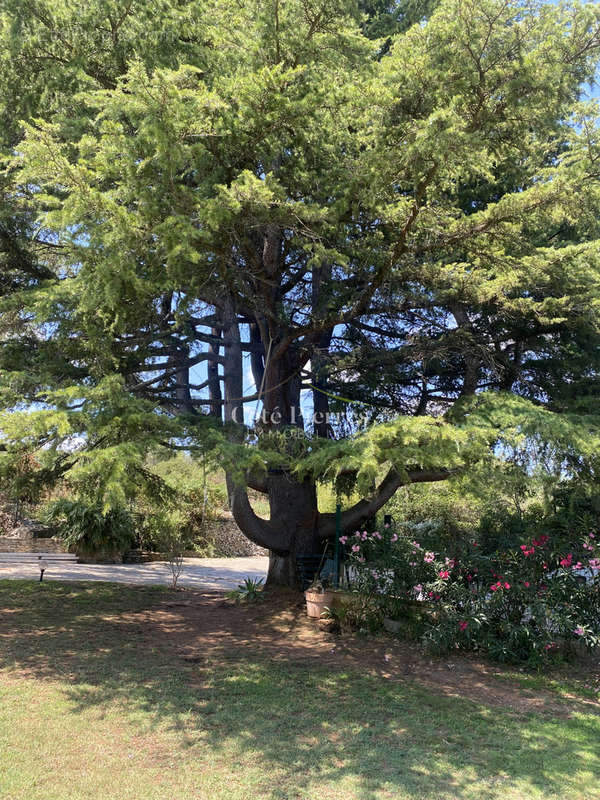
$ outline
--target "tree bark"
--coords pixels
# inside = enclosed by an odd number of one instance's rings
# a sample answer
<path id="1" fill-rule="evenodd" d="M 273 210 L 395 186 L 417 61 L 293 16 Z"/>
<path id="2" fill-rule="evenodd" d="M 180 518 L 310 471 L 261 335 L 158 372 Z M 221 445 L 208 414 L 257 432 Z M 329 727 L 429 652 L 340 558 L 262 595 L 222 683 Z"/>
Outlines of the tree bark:
<path id="1" fill-rule="evenodd" d="M 316 553 L 322 545 L 319 536 L 318 524 L 319 520 L 316 485 L 311 481 L 298 482 L 287 474 L 270 474 L 268 479 L 271 519 L 275 521 L 287 543 L 287 552 L 282 553 L 271 548 L 267 585 L 295 587 L 299 585 L 296 566 L 298 555 Z"/>
<path id="2" fill-rule="evenodd" d="M 218 362 L 209 359 L 207 363 L 207 374 L 210 404 L 209 409 L 209 414 L 222 420 L 222 410 L 221 405 L 222 399 L 221 386 L 218 368 Z M 209 344 L 208 349 L 210 354 L 220 356 L 220 345 L 214 341 Z M 212 327 L 211 332 L 212 336 L 220 338 L 220 328 Z"/>

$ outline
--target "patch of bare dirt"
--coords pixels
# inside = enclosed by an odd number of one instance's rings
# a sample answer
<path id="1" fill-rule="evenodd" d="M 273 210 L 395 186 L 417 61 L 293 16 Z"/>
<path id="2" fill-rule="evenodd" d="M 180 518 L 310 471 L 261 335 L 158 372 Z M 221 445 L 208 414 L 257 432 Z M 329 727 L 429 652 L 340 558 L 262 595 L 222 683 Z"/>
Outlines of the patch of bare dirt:
<path id="1" fill-rule="evenodd" d="M 390 680 L 409 680 L 448 696 L 468 699 L 484 705 L 507 708 L 516 712 L 540 712 L 564 717 L 574 712 L 600 713 L 600 703 L 577 696 L 562 698 L 549 691 L 524 688 L 516 681 L 505 676 L 511 671 L 476 658 L 460 655 L 443 658 L 430 657 L 415 644 L 384 636 L 338 635 L 323 630 L 319 623 L 307 618 L 303 599 L 292 593 L 269 594 L 262 603 L 236 605 L 218 593 L 185 591 L 144 612 L 122 615 L 123 622 L 143 625 L 145 637 L 157 638 L 185 664 L 204 666 L 256 656 L 277 662 L 294 663 L 304 666 L 319 665 L 356 670 Z M 600 664 L 590 661 L 569 670 L 569 677 L 582 680 L 591 685 L 600 685 Z"/>

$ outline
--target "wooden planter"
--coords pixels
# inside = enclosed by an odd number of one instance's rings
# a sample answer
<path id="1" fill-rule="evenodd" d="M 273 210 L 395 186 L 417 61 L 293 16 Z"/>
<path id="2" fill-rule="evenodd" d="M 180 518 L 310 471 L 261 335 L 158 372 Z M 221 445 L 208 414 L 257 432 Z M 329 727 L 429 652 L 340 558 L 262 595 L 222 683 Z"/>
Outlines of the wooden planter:
<path id="1" fill-rule="evenodd" d="M 305 594 L 307 609 L 307 617 L 319 619 L 325 608 L 331 608 L 333 599 L 333 593 L 328 591 L 322 592 L 307 590 Z"/>

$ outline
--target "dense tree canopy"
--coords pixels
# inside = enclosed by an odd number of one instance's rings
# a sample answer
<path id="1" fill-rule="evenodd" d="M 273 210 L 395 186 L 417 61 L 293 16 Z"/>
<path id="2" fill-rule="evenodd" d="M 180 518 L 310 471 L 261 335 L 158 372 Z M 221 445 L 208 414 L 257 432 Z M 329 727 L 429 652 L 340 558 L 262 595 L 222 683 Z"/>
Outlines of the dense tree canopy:
<path id="1" fill-rule="evenodd" d="M 295 556 L 333 531 L 333 518 L 317 509 L 315 482 L 326 475 L 346 487 L 357 482 L 366 499 L 342 515 L 345 529 L 375 511 L 405 482 L 443 479 L 490 452 L 502 431 L 541 431 L 574 460 L 593 450 L 599 350 L 598 148 L 597 109 L 583 91 L 595 73 L 600 43 L 600 12 L 593 4 L 459 0 L 391 5 L 313 0 L 242 4 L 154 2 L 26 3 L 4 2 L 1 32 L 5 170 L 2 177 L 0 361 L 5 463 L 33 448 L 47 475 L 68 472 L 116 503 L 126 492 L 150 448 L 220 448 L 235 518 L 248 536 L 273 551 L 271 578 L 292 581 Z M 270 495 L 271 519 L 257 518 L 248 501 L 246 483 Z M 252 438 L 244 425 L 259 406 L 263 414 Z M 375 425 L 357 433 L 356 414 L 363 411 Z M 327 419 L 331 410 L 345 410 L 345 424 Z"/>

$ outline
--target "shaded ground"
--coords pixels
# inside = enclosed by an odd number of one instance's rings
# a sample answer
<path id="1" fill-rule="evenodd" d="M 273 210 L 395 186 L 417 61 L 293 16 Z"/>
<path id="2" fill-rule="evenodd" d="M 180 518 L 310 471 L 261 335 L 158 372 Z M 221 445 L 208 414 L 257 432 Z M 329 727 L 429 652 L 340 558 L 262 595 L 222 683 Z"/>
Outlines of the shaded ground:
<path id="1" fill-rule="evenodd" d="M 217 593 L 101 584 L 70 584 L 0 581 L 0 797 L 4 800 L 163 800 L 184 797 L 194 800 L 442 800 L 592 800 L 600 797 L 600 715 L 591 687 L 600 688 L 598 665 L 589 663 L 555 676 L 555 686 L 543 677 L 512 672 L 471 658 L 431 659 L 411 645 L 384 638 L 331 636 L 305 617 L 303 605 L 279 594 L 253 606 L 235 605 Z"/>
<path id="2" fill-rule="evenodd" d="M 321 666 L 354 670 L 390 680 L 411 680 L 449 696 L 468 698 L 481 703 L 524 711 L 538 710 L 562 715 L 581 710 L 600 714 L 600 706 L 595 699 L 579 697 L 567 691 L 559 699 L 552 691 L 534 690 L 522 686 L 511 670 L 463 655 L 441 659 L 429 657 L 415 643 L 398 641 L 392 637 L 328 633 L 316 622 L 307 618 L 304 603 L 292 594 L 278 593 L 259 604 L 237 605 L 215 593 L 186 592 L 185 596 L 169 598 L 151 610 L 122 616 L 129 623 L 143 635 L 150 629 L 184 661 L 209 666 L 246 656 L 266 658 L 274 662 Z M 568 668 L 571 679 L 600 692 L 600 664 L 596 661 L 587 661 Z"/>
<path id="3" fill-rule="evenodd" d="M 540 679 L 529 681 L 536 689 L 527 688 L 528 674 L 462 654 L 444 658 L 430 657 L 416 643 L 399 641 L 391 636 L 329 633 L 317 622 L 306 617 L 304 601 L 293 593 L 280 592 L 267 595 L 263 603 L 237 604 L 218 592 L 186 590 L 175 592 L 168 590 L 153 596 L 146 608 L 102 614 L 102 623 L 131 638 L 142 659 L 149 646 L 159 646 L 176 659 L 205 669 L 246 658 L 265 659 L 273 662 L 352 670 L 390 680 L 413 681 L 449 696 L 466 698 L 489 705 L 524 711 L 538 710 L 564 715 L 579 711 L 600 713 L 600 706 L 593 693 L 600 693 L 600 662 L 590 659 L 570 665 L 562 671 L 569 676 L 573 691 L 561 687 L 560 698 L 552 690 L 539 689 Z M 0 643 L 15 634 L 14 624 L 22 626 L 24 621 L 8 608 L 0 608 Z M 40 632 L 34 629 L 28 633 L 36 637 Z"/>

